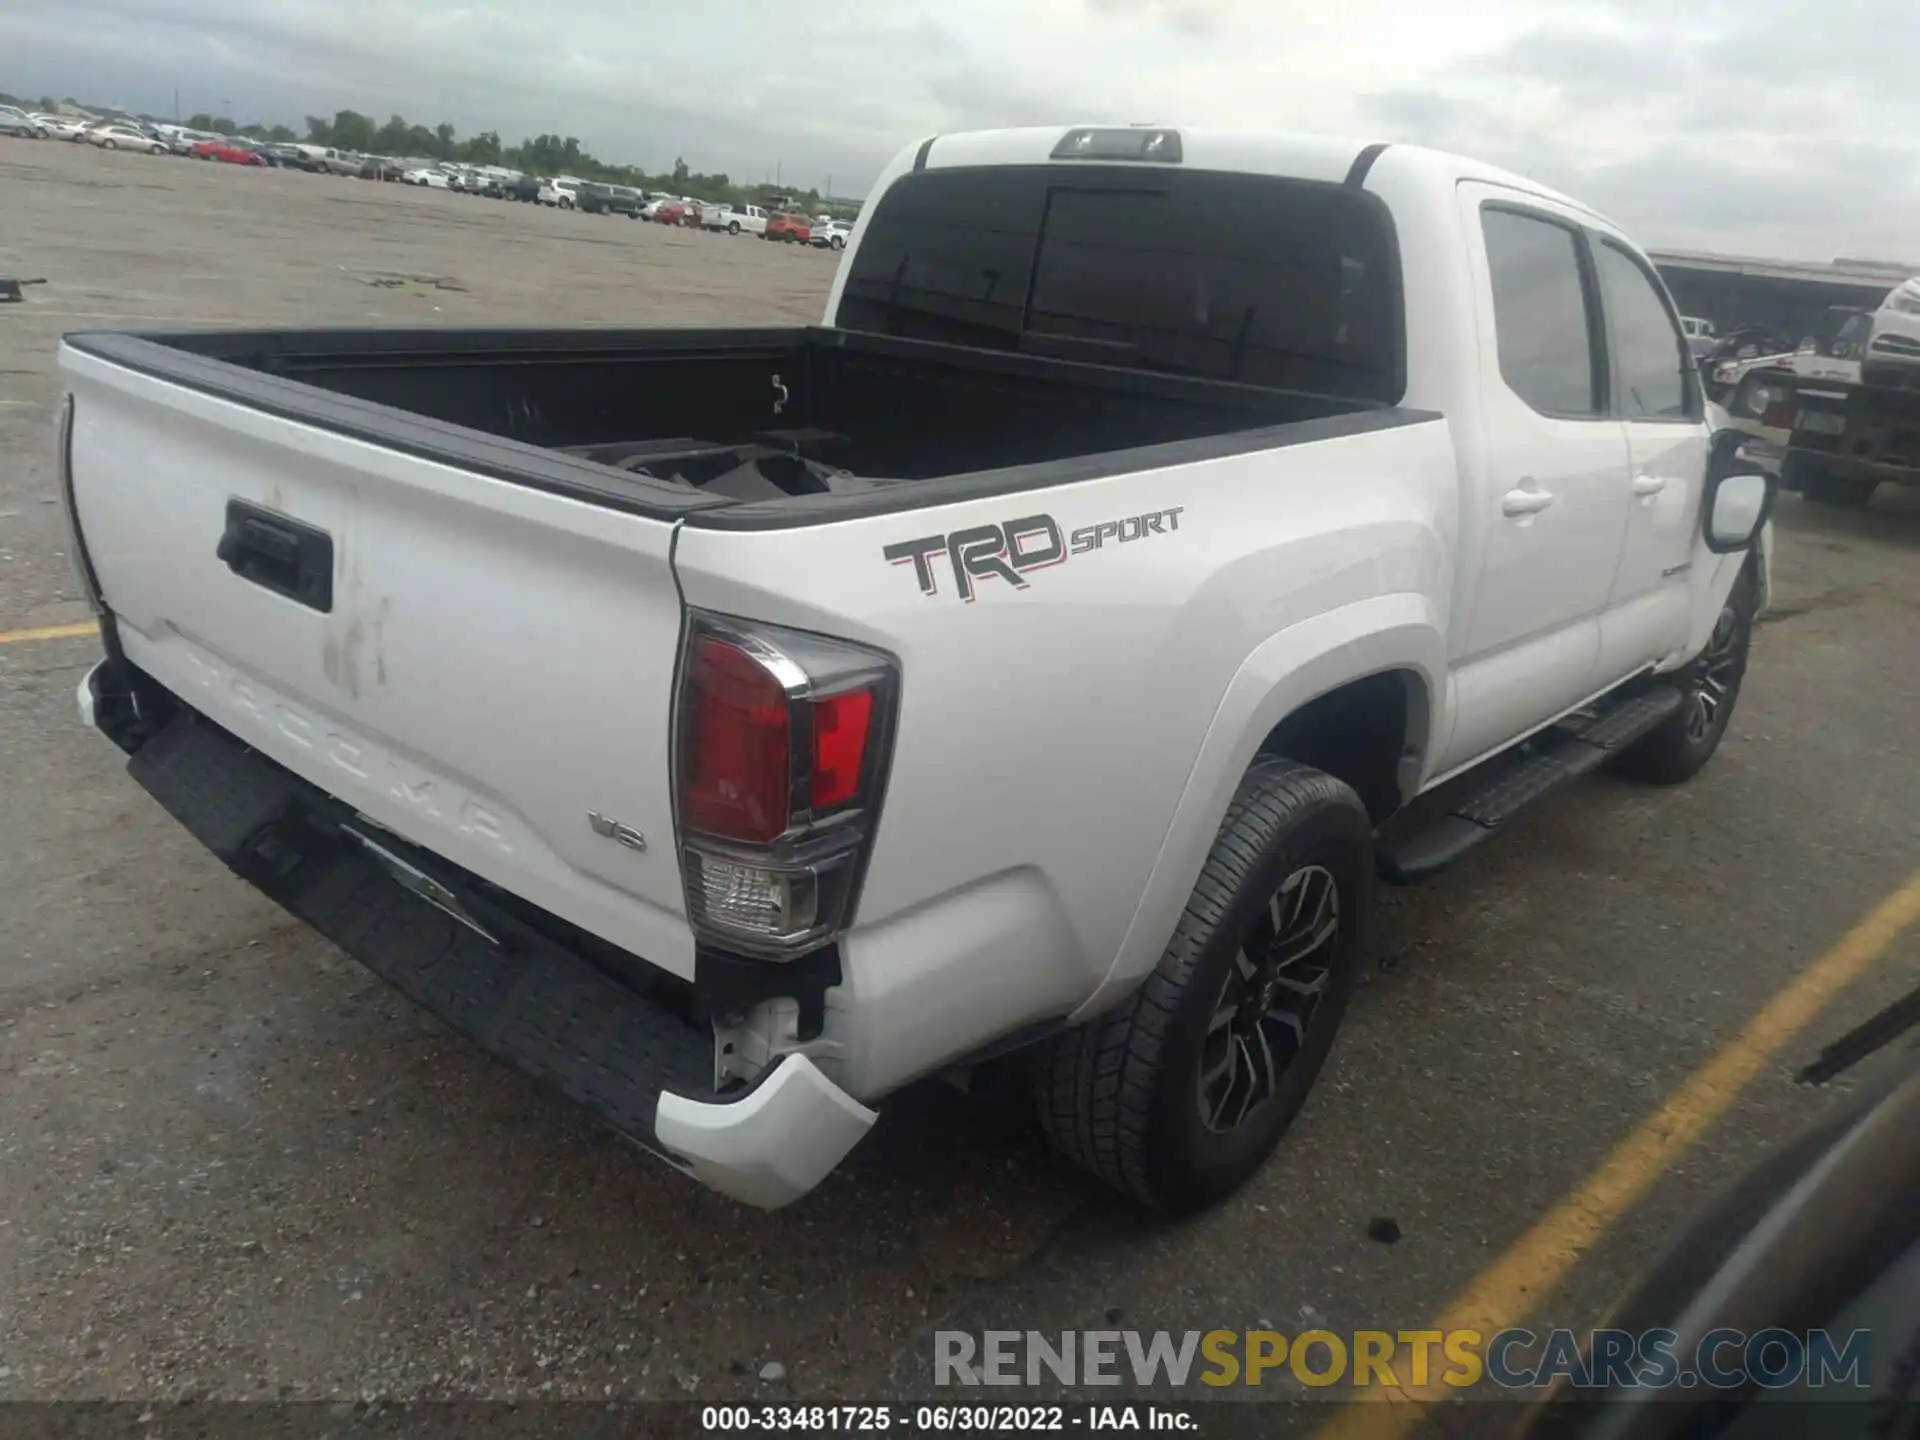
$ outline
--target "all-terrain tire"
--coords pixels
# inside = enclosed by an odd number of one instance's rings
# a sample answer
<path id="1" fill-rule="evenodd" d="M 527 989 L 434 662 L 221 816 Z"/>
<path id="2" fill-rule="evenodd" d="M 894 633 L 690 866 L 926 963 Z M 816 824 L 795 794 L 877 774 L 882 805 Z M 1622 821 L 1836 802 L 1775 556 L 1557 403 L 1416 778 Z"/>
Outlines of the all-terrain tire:
<path id="1" fill-rule="evenodd" d="M 1712 758 L 1725 733 L 1738 699 L 1747 665 L 1758 589 L 1752 564 L 1745 566 L 1729 595 L 1705 652 L 1677 677 L 1685 695 L 1680 709 L 1620 755 L 1613 765 L 1618 773 L 1653 784 L 1680 784 L 1690 779 Z"/>
<path id="2" fill-rule="evenodd" d="M 1365 946 L 1374 873 L 1370 818 L 1358 795 L 1344 782 L 1298 762 L 1272 757 L 1258 761 L 1241 781 L 1191 896 L 1158 965 L 1125 1005 L 1043 1043 L 1034 1066 L 1041 1121 L 1053 1142 L 1067 1157 L 1147 1208 L 1175 1212 L 1196 1209 L 1233 1191 L 1267 1159 L 1294 1118 L 1325 1060 L 1346 1005 Z M 1328 872 L 1337 897 L 1337 931 L 1328 944 L 1317 1002 L 1269 1095 L 1226 1132 L 1209 1127 L 1201 1067 L 1219 1006 L 1250 933 L 1282 898 L 1281 885 L 1315 870 Z"/>

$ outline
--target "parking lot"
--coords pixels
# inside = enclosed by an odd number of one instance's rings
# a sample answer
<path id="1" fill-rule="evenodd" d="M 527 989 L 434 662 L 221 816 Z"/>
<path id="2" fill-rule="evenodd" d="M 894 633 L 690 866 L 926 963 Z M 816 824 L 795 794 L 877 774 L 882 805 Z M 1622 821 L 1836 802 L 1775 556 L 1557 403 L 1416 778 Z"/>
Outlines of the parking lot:
<path id="1" fill-rule="evenodd" d="M 1570 1195 L 1588 1221 L 1540 1242 L 1578 1263 L 1509 1264 L 1488 1284 L 1508 1317 L 1585 1325 L 1711 1188 L 1830 1102 L 1790 1077 L 1823 1043 L 1920 980 L 1920 927 L 1908 927 L 1823 989 L 1804 1023 L 1767 1031 L 1751 1085 L 1711 1092 L 1700 1140 L 1628 1156 L 1633 1204 L 1591 1198 L 1594 1167 L 1920 866 L 1919 492 L 1883 490 L 1865 513 L 1782 502 L 1775 593 L 1727 744 L 1693 785 L 1663 792 L 1604 778 L 1578 783 L 1425 888 L 1385 896 L 1380 964 L 1366 978 L 1326 1076 L 1281 1154 L 1230 1204 L 1179 1225 L 1141 1219 L 1049 1155 L 1017 1107 L 928 1085 L 902 1096 L 839 1174 L 791 1210 L 761 1215 L 692 1186 L 449 1034 L 226 873 L 124 775 L 116 751 L 77 724 L 72 691 L 96 652 L 67 562 L 51 452 L 57 336 L 75 328 L 353 324 L 724 325 L 817 319 L 834 269 L 830 253 L 393 185 L 0 140 L 0 276 L 45 277 L 0 322 L 0 1397 L 868 1396 L 925 1388 L 934 1328 L 1409 1328 L 1436 1317 Z M 1304 1402 L 1273 1425 L 1305 1430 L 1327 1412 Z M 1368 1238 L 1380 1217 L 1397 1222 L 1397 1244 Z"/>

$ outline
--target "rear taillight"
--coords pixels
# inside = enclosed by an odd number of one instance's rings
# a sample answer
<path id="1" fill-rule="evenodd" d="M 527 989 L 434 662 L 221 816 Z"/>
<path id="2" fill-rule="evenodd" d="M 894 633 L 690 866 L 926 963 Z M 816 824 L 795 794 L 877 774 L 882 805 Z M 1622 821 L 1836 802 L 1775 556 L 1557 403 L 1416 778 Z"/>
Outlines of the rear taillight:
<path id="1" fill-rule="evenodd" d="M 791 800 L 789 755 L 792 740 L 789 698 L 780 681 L 747 651 L 712 635 L 694 635 L 689 649 L 684 701 L 688 743 L 681 785 L 681 818 L 684 826 L 717 838 L 765 844 L 778 838 L 788 827 Z"/>
<path id="2" fill-rule="evenodd" d="M 786 958 L 822 943 L 849 924 L 888 762 L 898 677 L 892 658 L 867 648 L 802 632 L 697 614 L 690 622 L 679 694 L 676 775 L 680 847 L 691 922 L 701 940 L 769 958 Z"/>

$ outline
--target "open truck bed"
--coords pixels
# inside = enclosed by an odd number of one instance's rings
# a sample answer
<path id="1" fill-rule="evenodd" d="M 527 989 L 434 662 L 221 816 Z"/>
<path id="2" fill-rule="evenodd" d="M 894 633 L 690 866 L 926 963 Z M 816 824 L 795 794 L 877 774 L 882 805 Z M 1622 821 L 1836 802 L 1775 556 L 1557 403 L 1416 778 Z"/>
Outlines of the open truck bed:
<path id="1" fill-rule="evenodd" d="M 816 501 L 778 506 L 779 523 L 915 507 L 953 497 L 1027 488 L 1369 429 L 1393 417 L 1366 401 L 816 327 L 781 330 L 323 330 L 68 336 L 68 345 L 85 354 L 259 410 L 477 472 L 657 519 L 688 518 L 747 502 Z M 858 506 L 816 502 L 859 495 Z"/>

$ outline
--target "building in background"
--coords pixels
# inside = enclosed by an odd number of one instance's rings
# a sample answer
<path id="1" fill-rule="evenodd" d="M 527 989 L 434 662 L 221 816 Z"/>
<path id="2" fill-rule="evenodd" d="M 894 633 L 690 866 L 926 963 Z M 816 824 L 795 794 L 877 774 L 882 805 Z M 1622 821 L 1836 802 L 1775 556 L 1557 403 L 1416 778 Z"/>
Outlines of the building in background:
<path id="1" fill-rule="evenodd" d="M 1823 264 L 1671 251 L 1650 253 L 1682 314 L 1710 319 L 1721 336 L 1744 327 L 1760 326 L 1797 342 L 1810 337 L 1824 347 L 1851 310 L 1875 310 L 1893 287 L 1920 272 L 1920 264 L 1843 259 Z"/>

